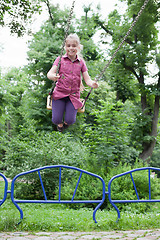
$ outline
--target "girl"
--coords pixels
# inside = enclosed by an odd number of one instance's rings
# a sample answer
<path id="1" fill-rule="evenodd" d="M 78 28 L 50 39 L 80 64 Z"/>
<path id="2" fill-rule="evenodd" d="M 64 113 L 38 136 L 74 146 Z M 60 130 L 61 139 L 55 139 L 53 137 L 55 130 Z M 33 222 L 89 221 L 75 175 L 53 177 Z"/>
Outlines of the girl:
<path id="1" fill-rule="evenodd" d="M 66 53 L 61 59 L 59 74 L 56 75 L 56 72 L 60 56 L 55 60 L 52 67 L 47 74 L 47 76 L 50 80 L 57 81 L 56 86 L 54 89 L 52 97 L 52 122 L 57 125 L 57 130 L 61 132 L 71 124 L 75 123 L 76 119 L 77 110 L 83 106 L 80 100 L 81 75 L 81 72 L 85 81 L 88 86 L 94 88 L 98 88 L 98 84 L 96 81 L 92 81 L 88 73 L 88 70 L 84 61 L 80 56 L 80 52 L 82 48 L 79 38 L 76 34 L 71 34 L 66 38 L 65 49 Z M 63 117 L 65 111 L 64 123 L 63 121 Z"/>

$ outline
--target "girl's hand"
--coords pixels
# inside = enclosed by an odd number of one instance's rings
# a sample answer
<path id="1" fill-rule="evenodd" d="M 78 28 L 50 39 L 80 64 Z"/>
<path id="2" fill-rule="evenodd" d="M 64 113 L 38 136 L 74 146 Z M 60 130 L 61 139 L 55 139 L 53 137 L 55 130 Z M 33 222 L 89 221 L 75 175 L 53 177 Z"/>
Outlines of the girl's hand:
<path id="1" fill-rule="evenodd" d="M 96 78 L 94 82 L 93 80 L 92 87 L 93 88 L 98 88 L 99 87 L 99 83 L 98 85 Z"/>
<path id="2" fill-rule="evenodd" d="M 57 81 L 60 77 L 60 75 L 55 73 L 56 74 L 51 75 L 53 76 L 52 80 L 54 81 Z"/>

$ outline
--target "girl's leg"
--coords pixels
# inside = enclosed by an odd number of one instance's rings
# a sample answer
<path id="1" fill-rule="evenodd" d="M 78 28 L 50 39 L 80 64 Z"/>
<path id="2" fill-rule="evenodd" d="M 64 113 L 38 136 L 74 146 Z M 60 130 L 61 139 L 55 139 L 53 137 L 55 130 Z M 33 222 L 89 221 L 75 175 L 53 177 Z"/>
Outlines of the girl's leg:
<path id="1" fill-rule="evenodd" d="M 57 100 L 52 100 L 52 122 L 57 125 L 62 124 L 64 111 L 65 111 L 65 104 L 66 104 L 64 99 L 61 99 Z"/>
<path id="2" fill-rule="evenodd" d="M 65 124 L 70 125 L 76 122 L 76 119 L 77 111 L 74 107 L 72 103 L 69 98 L 69 96 L 66 101 L 65 117 L 65 121 L 64 119 Z"/>

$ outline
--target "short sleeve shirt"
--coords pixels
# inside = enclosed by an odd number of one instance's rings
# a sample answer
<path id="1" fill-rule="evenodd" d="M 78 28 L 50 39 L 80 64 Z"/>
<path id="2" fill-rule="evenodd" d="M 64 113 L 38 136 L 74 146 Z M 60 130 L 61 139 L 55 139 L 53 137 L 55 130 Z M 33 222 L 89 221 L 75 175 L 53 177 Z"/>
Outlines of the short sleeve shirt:
<path id="1" fill-rule="evenodd" d="M 63 55 L 65 56 L 62 56 L 61 61 L 59 73 L 60 77 L 57 82 L 56 85 L 56 86 L 53 92 L 53 99 L 56 100 L 69 96 L 70 99 L 75 109 L 81 108 L 82 106 L 82 104 L 80 100 L 80 92 L 81 76 L 81 72 L 84 73 L 82 72 L 88 71 L 88 70 L 84 61 L 84 60 L 81 59 L 77 57 L 75 61 L 73 62 L 69 59 L 67 55 Z M 61 57 L 59 57 L 54 61 L 53 65 L 54 65 L 58 66 L 59 58 Z"/>

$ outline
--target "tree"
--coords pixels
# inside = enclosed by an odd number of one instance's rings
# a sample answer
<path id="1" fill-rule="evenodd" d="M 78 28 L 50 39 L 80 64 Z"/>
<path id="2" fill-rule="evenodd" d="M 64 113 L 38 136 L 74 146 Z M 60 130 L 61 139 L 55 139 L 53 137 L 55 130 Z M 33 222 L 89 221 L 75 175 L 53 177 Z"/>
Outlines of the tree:
<path id="1" fill-rule="evenodd" d="M 1 89 L 3 97 L 4 103 L 2 106 L 2 110 L 3 128 L 9 137 L 12 137 L 18 133 L 20 129 L 20 126 L 24 124 L 25 120 L 25 113 L 22 108 L 23 100 L 24 95 L 25 95 L 30 87 L 25 72 L 20 69 L 13 68 L 1 78 Z"/>
<path id="2" fill-rule="evenodd" d="M 103 100 L 99 100 L 101 103 L 99 109 L 95 109 L 91 114 L 94 119 L 95 123 L 94 125 L 90 125 L 86 126 L 86 130 L 84 138 L 84 142 L 90 151 L 91 157 L 92 155 L 90 164 L 94 166 L 96 170 L 100 169 L 104 169 L 108 172 L 109 169 L 116 166 L 120 163 L 127 163 L 134 164 L 139 153 L 135 149 L 130 142 L 130 136 L 132 129 L 131 127 L 133 123 L 134 115 L 134 106 L 129 100 L 124 103 L 120 101 L 115 101 L 115 97 L 114 95 L 108 99 Z"/>
<path id="3" fill-rule="evenodd" d="M 42 1 L 38 0 L 28 0 L 30 1 L 23 0 L 17 1 L 19 0 L 0 0 L 0 25 L 3 26 L 9 26 L 11 33 L 15 33 L 19 36 L 23 35 L 26 30 L 26 25 L 29 21 L 34 13 L 37 12 L 39 13 L 41 8 L 40 3 Z"/>
<path id="4" fill-rule="evenodd" d="M 132 139 L 138 147 L 141 152 L 139 157 L 149 162 L 151 156 L 156 142 L 158 117 L 159 111 L 159 78 L 158 73 L 155 83 L 152 85 L 146 83 L 147 78 L 153 78 L 152 74 L 149 74 L 148 68 L 148 64 L 154 62 L 155 58 L 155 51 L 158 46 L 158 31 L 155 24 L 158 22 L 160 16 L 158 10 L 160 6 L 158 1 L 150 0 L 138 21 L 122 47 L 118 52 L 111 67 L 112 71 L 112 83 L 113 89 L 117 91 L 117 99 L 121 99 L 124 103 L 128 99 L 134 100 L 136 105 L 141 107 L 141 110 L 137 116 L 137 121 L 138 125 L 134 124 Z M 120 43 L 129 28 L 131 23 L 137 15 L 143 3 L 143 0 L 137 0 L 133 1 L 126 1 L 128 6 L 126 13 L 123 17 L 115 10 L 110 14 L 108 22 L 102 21 L 98 15 L 94 16 L 95 20 L 104 31 L 103 37 L 109 35 L 113 38 L 111 44 L 112 48 L 111 55 L 113 53 Z M 135 133 L 135 129 L 139 137 L 137 140 L 137 136 Z"/>
<path id="5" fill-rule="evenodd" d="M 45 113 L 43 116 L 40 112 L 37 115 L 40 121 L 38 125 L 40 124 L 44 126 L 51 125 L 50 118 L 51 120 L 51 112 L 46 112 L 46 98 L 52 86 L 52 82 L 47 78 L 47 74 L 57 56 L 61 54 L 61 48 L 64 38 L 65 34 L 65 30 L 67 23 L 69 9 L 61 10 L 58 5 L 54 6 L 49 5 L 50 13 L 51 17 L 47 20 L 41 28 L 34 36 L 32 41 L 30 42 L 28 54 L 29 63 L 27 67 L 29 75 L 31 76 L 34 87 L 39 95 L 37 95 L 41 109 Z M 101 62 L 99 51 L 94 42 L 92 38 L 96 30 L 95 24 L 89 17 L 86 25 L 85 22 L 85 18 L 83 15 L 80 20 L 75 19 L 74 24 L 72 24 L 70 28 L 70 32 L 76 32 L 79 36 L 84 49 L 82 53 L 84 58 L 87 62 L 90 74 L 94 78 L 98 68 L 96 70 L 93 66 L 98 66 L 99 61 Z M 84 96 L 88 95 L 85 91 Z M 32 116 L 33 118 L 36 116 Z"/>

